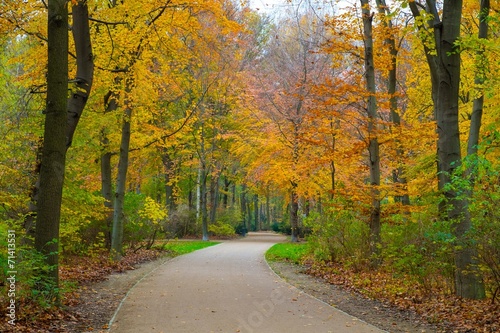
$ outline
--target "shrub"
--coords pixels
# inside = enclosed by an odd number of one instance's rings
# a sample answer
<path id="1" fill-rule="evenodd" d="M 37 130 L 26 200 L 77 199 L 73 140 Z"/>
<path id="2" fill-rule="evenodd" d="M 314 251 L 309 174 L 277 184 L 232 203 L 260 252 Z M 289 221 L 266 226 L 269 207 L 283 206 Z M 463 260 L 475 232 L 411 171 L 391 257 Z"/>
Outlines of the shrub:
<path id="1" fill-rule="evenodd" d="M 332 207 L 322 215 L 315 213 L 311 213 L 304 221 L 304 225 L 310 229 L 311 233 L 307 238 L 315 258 L 321 261 L 344 262 L 359 267 L 363 265 L 368 255 L 368 227 L 366 223 L 360 219 L 357 213 L 350 209 L 345 207 L 339 208 Z"/>
<path id="2" fill-rule="evenodd" d="M 166 232 L 168 237 L 177 238 L 182 238 L 189 235 L 198 235 L 200 232 L 196 222 L 196 211 L 190 209 L 188 205 L 179 205 L 176 210 L 169 213 L 168 221 L 164 223 L 163 227 Z"/>
<path id="3" fill-rule="evenodd" d="M 131 249 L 136 250 L 143 247 L 150 248 L 153 244 L 158 234 L 162 232 L 167 215 L 167 211 L 151 198 L 144 195 L 130 192 L 126 194 L 124 208 L 126 218 L 126 222 L 124 226 L 124 242 L 128 243 Z"/>
<path id="4" fill-rule="evenodd" d="M 58 304 L 58 299 L 57 295 L 61 293 L 61 290 L 54 290 L 52 281 L 47 278 L 49 272 L 54 268 L 45 263 L 44 256 L 21 242 L 22 231 L 15 227 L 17 221 L 10 220 L 5 223 L 0 224 L 0 280 L 6 282 L 12 271 L 15 271 L 15 299 L 22 303 L 33 302 L 44 308 L 48 308 Z M 9 300 L 7 296 L 10 292 L 10 283 L 0 284 L 0 305 L 6 305 Z M 9 259 L 8 243 L 8 239 L 15 239 L 15 242 L 9 244 L 15 244 L 15 248 L 9 247 L 13 252 Z M 15 238 L 10 238 L 8 235 L 11 229 L 15 229 Z"/>
<path id="5" fill-rule="evenodd" d="M 210 225 L 208 226 L 208 230 L 211 235 L 219 237 L 232 237 L 236 234 L 235 229 L 232 225 L 225 223 L 216 223 L 218 224 Z"/>

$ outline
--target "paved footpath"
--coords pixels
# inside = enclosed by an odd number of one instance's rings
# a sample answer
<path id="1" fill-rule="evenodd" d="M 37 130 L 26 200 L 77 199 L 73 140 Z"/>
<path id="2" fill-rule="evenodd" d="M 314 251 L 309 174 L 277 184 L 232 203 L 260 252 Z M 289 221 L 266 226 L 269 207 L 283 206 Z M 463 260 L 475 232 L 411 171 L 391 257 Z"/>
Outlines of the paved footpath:
<path id="1" fill-rule="evenodd" d="M 132 288 L 118 309 L 110 325 L 110 333 L 175 333 L 179 332 L 198 333 L 223 332 L 260 333 L 319 333 L 323 332 L 352 333 L 384 332 L 340 311 L 292 287 L 272 272 L 264 258 L 265 251 L 275 243 L 283 241 L 283 237 L 274 234 L 258 233 L 251 233 L 245 239 L 227 242 L 178 257 L 161 265 Z"/>

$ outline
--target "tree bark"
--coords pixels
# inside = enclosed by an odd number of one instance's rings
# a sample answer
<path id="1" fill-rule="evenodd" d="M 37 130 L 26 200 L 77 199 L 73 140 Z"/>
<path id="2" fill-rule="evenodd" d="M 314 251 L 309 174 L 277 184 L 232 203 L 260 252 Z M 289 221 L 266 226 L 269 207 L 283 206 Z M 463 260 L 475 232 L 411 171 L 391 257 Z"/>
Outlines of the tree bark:
<path id="1" fill-rule="evenodd" d="M 223 208 L 226 209 L 228 208 L 229 196 L 229 186 L 231 185 L 231 181 L 226 177 L 224 177 L 224 187 L 223 200 L 222 198 L 223 204 Z"/>
<path id="2" fill-rule="evenodd" d="M 267 229 L 270 229 L 271 221 L 271 216 L 270 201 L 270 197 L 271 195 L 270 190 L 270 186 L 268 185 L 266 189 L 266 225 Z"/>
<path id="3" fill-rule="evenodd" d="M 461 152 L 459 122 L 460 51 L 455 44 L 459 37 L 462 12 L 462 0 L 445 0 L 443 4 L 442 17 L 440 22 L 435 1 L 428 1 L 427 9 L 434 17 L 432 24 L 435 39 L 436 55 L 432 57 L 428 56 L 428 60 L 432 78 L 436 118 L 437 122 L 439 179 L 447 208 L 445 218 L 453 222 L 453 233 L 456 239 L 455 264 L 455 278 L 456 294 L 464 298 L 479 299 L 485 297 L 484 285 L 477 264 L 477 250 L 467 234 L 471 227 L 471 222 L 468 207 L 468 198 L 464 198 L 460 192 L 468 194 L 466 190 L 458 188 L 455 184 L 460 182 L 454 182 L 454 177 L 462 178 L 464 176 L 460 170 L 461 166 Z M 413 2 L 408 2 L 415 18 L 420 15 L 417 5 Z M 420 25 L 419 29 L 424 29 Z"/>
<path id="4" fill-rule="evenodd" d="M 162 148 L 162 160 L 164 171 L 165 190 L 165 194 L 166 198 L 165 205 L 168 211 L 171 212 L 175 211 L 176 207 L 175 197 L 174 196 L 174 192 L 173 177 L 175 173 L 174 166 L 174 162 L 166 148 Z"/>
<path id="5" fill-rule="evenodd" d="M 380 252 L 381 232 L 380 207 L 380 163 L 379 146 L 377 134 L 377 105 L 376 96 L 375 71 L 373 53 L 372 21 L 373 15 L 370 10 L 369 0 L 360 0 L 362 9 L 363 23 L 365 70 L 366 88 L 369 95 L 367 103 L 368 129 L 368 147 L 370 176 L 371 198 L 372 202 L 371 206 L 370 223 L 370 252 L 372 256 L 372 265 L 376 266 L 379 262 L 378 256 Z"/>
<path id="6" fill-rule="evenodd" d="M 48 0 L 48 57 L 47 88 L 45 117 L 44 138 L 41 163 L 39 188 L 37 206 L 37 219 L 35 229 L 35 248 L 45 256 L 46 262 L 50 267 L 47 284 L 51 286 L 49 291 L 57 295 L 59 279 L 58 266 L 60 211 L 61 207 L 66 153 L 67 149 L 66 144 L 67 111 L 68 103 L 67 95 L 68 87 L 68 8 L 65 0 Z"/>
<path id="7" fill-rule="evenodd" d="M 109 150 L 109 140 L 107 134 L 106 128 L 101 128 L 101 135 L 100 139 L 101 147 L 101 155 L 100 159 L 101 167 L 101 194 L 104 199 L 104 206 L 109 209 L 109 213 L 106 219 L 105 241 L 107 249 L 111 249 L 112 238 L 113 220 L 114 209 L 113 208 L 113 188 L 112 184 L 113 180 L 112 175 L 112 170 L 111 159 L 113 154 Z M 114 95 L 111 91 L 106 94 L 104 99 L 105 113 L 114 111 L 119 107 Z"/>
<path id="8" fill-rule="evenodd" d="M 298 224 L 299 198 L 297 192 L 297 185 L 294 183 L 292 186 L 291 194 L 290 211 L 291 236 L 291 242 L 299 242 Z"/>
<path id="9" fill-rule="evenodd" d="M 101 139 L 101 143 L 103 146 L 103 152 L 100 159 L 101 163 L 101 194 L 104 199 L 104 205 L 108 210 L 110 214 L 106 217 L 106 221 L 105 240 L 106 248 L 111 249 L 111 235 L 113 219 L 113 207 L 112 184 L 112 174 L 111 159 L 112 155 L 111 152 L 107 151 L 107 145 L 110 143 L 107 137 L 103 136 Z"/>
<path id="10" fill-rule="evenodd" d="M 260 231 L 262 229 L 260 224 L 259 213 L 259 204 L 258 195 L 256 194 L 254 194 L 254 215 L 254 219 L 255 227 L 256 231 Z"/>
<path id="11" fill-rule="evenodd" d="M 124 107 L 124 112 L 122 122 L 122 128 L 117 178 L 114 199 L 114 204 L 113 223 L 111 245 L 111 255 L 114 260 L 119 260 L 123 254 L 124 217 L 124 199 L 126 187 L 127 175 L 129 159 L 129 152 L 131 133 L 131 125 L 132 109 L 126 100 Z M 126 79 L 126 93 L 130 92 L 131 88 L 131 79 Z"/>
<path id="12" fill-rule="evenodd" d="M 71 85 L 71 94 L 68 100 L 68 108 L 66 134 L 66 145 L 68 149 L 71 146 L 74 134 L 82 114 L 90 93 L 93 81 L 94 64 L 90 36 L 90 32 L 88 16 L 88 7 L 86 1 L 78 1 L 72 8 L 73 25 L 72 29 L 73 37 L 75 44 L 77 68 L 76 76 Z"/>
<path id="13" fill-rule="evenodd" d="M 242 218 L 243 226 L 248 232 L 249 228 L 249 227 L 246 222 L 247 221 L 246 216 L 246 185 L 244 184 L 243 183 L 242 187 L 240 203 L 240 207 Z"/>
<path id="14" fill-rule="evenodd" d="M 484 97 L 484 93 L 482 92 L 482 88 L 476 88 L 481 90 L 480 96 L 473 101 L 473 106 L 472 110 L 468 141 L 467 152 L 467 156 L 473 156 L 477 154 L 479 142 L 479 137 L 482 120 Z M 490 0 L 480 0 L 479 26 L 478 39 L 487 39 L 488 31 L 488 24 L 487 20 L 489 15 L 490 7 Z M 477 52 L 477 67 L 475 81 L 476 86 L 480 87 L 484 82 L 486 73 L 484 53 L 484 47 L 480 45 L 480 48 Z M 475 169 L 473 164 L 468 169 L 468 174 L 471 178 L 471 188 L 473 188 L 475 183 Z"/>
<path id="15" fill-rule="evenodd" d="M 215 225 L 216 221 L 218 204 L 219 192 L 219 184 L 220 174 L 216 175 L 218 176 L 214 176 L 211 178 L 210 187 L 210 192 L 211 196 L 210 197 L 211 201 L 210 216 L 210 223 Z"/>

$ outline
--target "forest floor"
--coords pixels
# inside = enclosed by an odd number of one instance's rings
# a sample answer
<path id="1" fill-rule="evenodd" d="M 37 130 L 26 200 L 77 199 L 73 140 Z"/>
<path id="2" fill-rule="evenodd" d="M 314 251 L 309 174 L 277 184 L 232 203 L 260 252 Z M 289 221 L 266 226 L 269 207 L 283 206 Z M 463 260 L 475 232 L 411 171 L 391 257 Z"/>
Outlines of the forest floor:
<path id="1" fill-rule="evenodd" d="M 58 312 L 35 313 L 30 318 L 35 318 L 36 322 L 30 321 L 28 315 L 18 322 L 14 330 L 4 322 L 0 323 L 0 332 L 50 333 L 104 333 L 108 331 L 108 324 L 128 291 L 145 276 L 171 258 L 155 251 L 141 252 L 127 255 L 118 265 L 108 265 L 106 261 L 93 260 L 89 261 L 83 260 L 63 268 L 63 279 L 71 280 L 75 278 L 80 282 L 78 289 L 66 296 L 64 309 Z M 359 318 L 384 330 L 395 333 L 406 332 L 414 333 L 443 332 L 463 333 L 482 332 L 500 332 L 496 326 L 485 329 L 470 329 L 452 321 L 442 321 L 437 325 L 430 324 L 428 320 L 413 310 L 401 309 L 382 301 L 375 300 L 365 297 L 358 291 L 329 283 L 324 279 L 306 274 L 307 267 L 285 262 L 269 262 L 271 268 L 288 283 L 305 292 L 351 315 Z M 35 311 L 28 307 L 25 312 Z M 498 314 L 498 305 L 494 312 Z"/>

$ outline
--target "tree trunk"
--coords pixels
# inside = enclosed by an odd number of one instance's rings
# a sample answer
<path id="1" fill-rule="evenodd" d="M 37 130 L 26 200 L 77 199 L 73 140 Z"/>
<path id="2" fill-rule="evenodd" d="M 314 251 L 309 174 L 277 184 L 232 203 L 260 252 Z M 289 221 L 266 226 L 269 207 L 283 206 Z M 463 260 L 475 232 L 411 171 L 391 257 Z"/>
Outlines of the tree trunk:
<path id="1" fill-rule="evenodd" d="M 223 208 L 227 210 L 229 198 L 229 186 L 231 185 L 231 181 L 226 177 L 224 177 L 224 185 L 223 202 Z"/>
<path id="2" fill-rule="evenodd" d="M 484 97 L 484 93 L 482 92 L 482 88 L 476 88 L 481 89 L 481 93 L 478 98 L 474 99 L 471 117 L 471 122 L 469 132 L 467 151 L 467 156 L 475 156 L 477 153 L 479 142 L 479 137 L 482 120 Z M 479 26 L 478 39 L 487 39 L 488 31 L 488 19 L 490 8 L 490 0 L 480 0 Z M 486 74 L 484 51 L 484 47 L 480 45 L 480 49 L 477 52 L 477 65 L 475 83 L 477 87 L 481 87 L 484 82 Z M 475 184 L 475 162 L 473 159 L 471 166 L 468 166 L 467 174 L 469 175 L 471 182 L 470 187 L 473 188 Z"/>
<path id="3" fill-rule="evenodd" d="M 470 245 L 470 249 L 464 249 L 467 253 L 461 254 L 459 252 L 460 257 L 457 261 L 457 268 L 464 267 L 464 271 L 463 276 L 457 274 L 457 294 L 465 297 L 481 299 L 485 297 L 484 284 L 478 277 L 477 259 L 478 255 L 476 247 Z M 469 165 L 467 166 L 466 175 L 469 181 L 467 194 L 468 198 L 472 198 L 476 181 L 477 167 L 477 154 L 479 142 L 479 134 L 481 126 L 484 100 L 484 94 L 481 90 L 480 96 L 474 100 L 469 133 L 467 151 Z M 490 0 L 480 0 L 479 28 L 478 39 L 486 39 L 488 34 L 488 19 L 490 8 Z M 476 86 L 481 87 L 484 82 L 486 74 L 486 68 L 484 68 L 484 50 L 482 46 L 477 53 L 477 70 L 475 80 Z M 459 233 L 465 233 L 470 229 L 470 221 L 457 228 Z M 467 274 L 468 268 L 472 263 L 474 270 Z M 466 218 L 471 219 L 467 213 Z"/>
<path id="4" fill-rule="evenodd" d="M 247 213 L 246 212 L 247 220 L 247 224 L 249 227 L 249 232 L 250 230 L 254 231 L 254 229 L 252 227 L 252 216 L 251 205 L 251 201 L 249 198 L 246 202 L 247 206 L 246 205 Z"/>
<path id="5" fill-rule="evenodd" d="M 101 163 L 101 193 L 104 199 L 104 206 L 109 210 L 109 214 L 106 218 L 106 222 L 105 239 L 106 248 L 111 249 L 111 235 L 113 219 L 113 208 L 112 185 L 112 174 L 111 159 L 112 155 L 111 152 L 107 151 L 107 146 L 110 142 L 104 133 L 101 139 L 101 143 L 103 146 L 103 152 L 100 159 Z"/>
<path id="6" fill-rule="evenodd" d="M 216 221 L 218 204 L 219 192 L 219 182 L 220 174 L 218 174 L 218 175 L 211 178 L 210 187 L 210 191 L 211 197 L 210 195 L 211 202 L 210 219 L 210 223 L 215 225 Z"/>
<path id="7" fill-rule="evenodd" d="M 200 176 L 200 202 L 202 229 L 202 241 L 209 241 L 208 228 L 208 220 L 207 197 L 207 174 L 206 169 L 204 163 L 202 166 Z"/>
<path id="8" fill-rule="evenodd" d="M 270 199 L 270 187 L 268 184 L 266 191 L 266 225 L 267 229 L 270 229 L 271 223 L 271 218 Z"/>
<path id="9" fill-rule="evenodd" d="M 298 224 L 299 216 L 298 218 L 299 204 L 299 198 L 297 192 L 297 186 L 296 184 L 292 184 L 291 198 L 290 207 L 290 213 L 291 235 L 291 242 L 299 242 Z"/>
<path id="10" fill-rule="evenodd" d="M 68 15 L 67 3 L 63 0 L 49 0 L 48 5 L 48 61 L 46 107 L 45 114 L 44 140 L 42 154 L 37 209 L 37 219 L 35 229 L 35 248 L 45 256 L 46 263 L 51 267 L 48 275 L 49 281 L 45 281 L 50 287 L 50 292 L 57 295 L 59 279 L 58 264 L 60 212 L 62 199 L 66 151 L 66 139 L 68 96 Z"/>
<path id="11" fill-rule="evenodd" d="M 438 57 L 435 55 L 438 50 L 434 50 L 429 47 L 428 42 L 423 41 L 423 45 L 427 62 L 428 63 L 431 80 L 431 95 L 434 106 L 434 119 L 438 124 L 441 114 L 437 108 L 439 80 L 438 71 Z M 425 25 L 424 21 L 420 19 L 420 12 L 418 7 L 416 1 L 410 1 L 408 4 L 416 23 L 418 30 L 424 34 L 430 30 L 434 30 L 434 38 L 436 42 L 439 39 L 440 29 L 434 29 L 434 27 L 439 27 L 441 24 L 437 10 L 434 1 L 428 3 L 434 3 L 434 7 L 427 7 L 432 18 L 427 24 L 427 25 L 433 29 L 428 29 Z M 441 191 L 444 187 L 445 181 L 443 172 L 443 168 L 438 157 L 436 162 L 438 185 L 438 190 Z M 440 202 L 439 207 L 440 215 L 445 216 L 445 205 Z M 437 147 L 437 155 L 439 155 L 439 147 Z"/>
<path id="12" fill-rule="evenodd" d="M 259 213 L 259 204 L 258 195 L 256 194 L 254 194 L 254 219 L 255 227 L 256 231 L 260 231 L 262 229 L 260 224 Z"/>
<path id="13" fill-rule="evenodd" d="M 92 87 L 94 67 L 92 50 L 90 36 L 90 32 L 88 16 L 88 7 L 86 1 L 78 1 L 72 8 L 73 25 L 72 30 L 76 53 L 77 70 L 75 79 L 70 87 L 71 93 L 68 102 L 68 108 L 66 134 L 66 145 L 68 149 L 71 146 L 73 137 L 87 101 Z"/>
<path id="14" fill-rule="evenodd" d="M 453 232 L 457 242 L 455 254 L 455 276 L 456 294 L 461 297 L 474 299 L 485 298 L 484 285 L 477 264 L 477 251 L 473 242 L 467 238 L 467 233 L 471 227 L 471 222 L 468 207 L 468 198 L 464 198 L 459 192 L 464 193 L 464 189 L 456 188 L 454 184 L 463 182 L 453 182 L 453 177 L 461 178 L 465 176 L 459 171 L 461 166 L 461 154 L 459 124 L 459 115 L 460 53 L 455 43 L 460 36 L 460 27 L 462 12 L 462 0 L 444 0 L 442 11 L 442 18 L 440 23 L 436 4 L 431 2 L 432 6 L 426 8 L 435 17 L 431 23 L 434 30 L 435 43 L 436 49 L 433 56 L 428 55 L 428 61 L 431 73 L 434 103 L 438 137 L 438 158 L 439 172 L 438 179 L 448 207 L 442 206 L 441 211 L 446 218 L 454 223 Z M 417 5 L 413 2 L 409 2 L 410 8 L 414 17 L 418 18 L 420 14 Z M 426 28 L 420 25 L 419 29 L 423 30 Z"/>
<path id="15" fill-rule="evenodd" d="M 115 260 L 119 260 L 123 254 L 124 214 L 124 199 L 126 188 L 126 179 L 128 170 L 130 141 L 131 135 L 131 124 L 132 110 L 130 105 L 125 101 L 123 120 L 122 121 L 122 128 L 117 178 L 114 202 L 113 224 L 111 245 L 112 257 Z M 127 78 L 126 86 L 126 93 L 130 92 L 130 83 Z"/>
<path id="16" fill-rule="evenodd" d="M 113 216 L 114 212 L 113 207 L 112 170 L 111 159 L 113 154 L 109 150 L 109 140 L 106 129 L 105 127 L 101 129 L 101 136 L 100 140 L 101 146 L 101 155 L 100 159 L 101 163 L 101 193 L 104 199 L 104 206 L 109 210 L 109 214 L 106 218 L 106 223 L 105 238 L 106 248 L 111 249 L 113 224 Z M 114 93 L 110 91 L 104 96 L 104 103 L 105 109 L 104 113 L 108 113 L 116 110 L 118 106 Z"/>
<path id="17" fill-rule="evenodd" d="M 462 8 L 462 1 L 444 0 L 443 15 L 440 40 L 438 40 L 439 72 L 438 104 L 437 109 L 441 115 L 438 122 L 438 139 L 439 159 L 443 168 L 445 184 L 451 184 L 454 177 L 463 177 L 455 171 L 460 169 L 461 161 L 461 150 L 459 132 L 459 110 L 458 106 L 460 78 L 460 53 L 455 45 L 460 35 L 460 28 Z M 452 188 L 455 186 L 449 186 L 444 189 L 446 201 L 451 205 L 448 211 L 448 219 L 454 222 L 454 233 L 458 244 L 455 256 L 456 270 L 455 279 L 457 296 L 475 299 L 484 297 L 484 286 L 479 274 L 475 248 L 467 238 L 466 234 L 471 228 L 470 215 L 468 211 L 468 203 L 466 198 L 462 198 L 459 193 L 460 189 Z"/>
<path id="18" fill-rule="evenodd" d="M 164 169 L 165 193 L 166 199 L 165 206 L 169 212 L 175 211 L 176 207 L 174 192 L 173 177 L 175 173 L 174 166 L 174 162 L 171 157 L 166 148 L 162 148 L 162 161 Z"/>
<path id="19" fill-rule="evenodd" d="M 196 216 L 197 220 L 200 219 L 201 215 L 201 178 L 202 170 L 201 161 L 197 173 L 196 192 Z"/>
<path id="20" fill-rule="evenodd" d="M 332 156 L 335 156 L 336 144 L 336 132 L 340 127 L 340 120 L 338 119 L 334 121 L 332 117 L 330 120 L 330 127 L 332 139 L 332 147 L 331 145 L 332 152 Z M 333 158 L 330 162 L 330 167 L 331 187 L 330 200 L 333 200 L 335 196 L 335 182 L 336 168 L 335 161 Z"/>
<path id="21" fill-rule="evenodd" d="M 377 135 L 377 109 L 375 75 L 375 70 L 373 56 L 372 15 L 368 0 L 360 0 L 362 9 L 364 42 L 365 70 L 366 88 L 369 94 L 367 105 L 368 127 L 368 147 L 370 175 L 371 197 L 372 201 L 370 219 L 370 252 L 372 256 L 372 263 L 375 267 L 379 262 L 378 256 L 380 252 L 381 233 L 380 208 L 380 166 L 379 145 Z"/>
<path id="22" fill-rule="evenodd" d="M 203 122 L 201 125 L 200 144 L 200 153 L 199 151 L 200 159 L 199 182 L 199 199 L 200 209 L 202 228 L 202 241 L 209 241 L 208 228 L 208 223 L 207 200 L 207 182 L 208 172 L 206 163 L 205 140 L 205 130 Z M 201 106 L 201 118 L 203 115 L 203 106 Z"/>
<path id="23" fill-rule="evenodd" d="M 240 204 L 240 208 L 241 212 L 243 225 L 244 229 L 249 230 L 249 227 L 246 222 L 246 185 L 243 184 L 242 187 Z"/>

